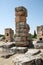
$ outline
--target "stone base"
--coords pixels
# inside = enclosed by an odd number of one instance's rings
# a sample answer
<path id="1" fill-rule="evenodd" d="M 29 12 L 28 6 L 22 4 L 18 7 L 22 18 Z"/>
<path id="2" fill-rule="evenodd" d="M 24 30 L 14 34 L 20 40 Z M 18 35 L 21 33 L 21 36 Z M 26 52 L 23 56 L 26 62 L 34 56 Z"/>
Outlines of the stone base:
<path id="1" fill-rule="evenodd" d="M 36 49 L 43 49 L 43 41 L 37 41 L 34 46 Z"/>
<path id="2" fill-rule="evenodd" d="M 37 43 L 43 43 L 43 40 L 39 40 L 41 41 L 37 41 Z"/>
<path id="3" fill-rule="evenodd" d="M 17 47 L 17 53 L 26 53 L 28 49 L 27 47 Z"/>
<path id="4" fill-rule="evenodd" d="M 25 41 L 21 42 L 14 42 L 16 43 L 15 46 L 20 47 L 28 47 L 29 46 L 29 42 L 25 42 L 27 41 L 23 42 Z"/>
<path id="5" fill-rule="evenodd" d="M 25 53 L 29 50 L 28 49 L 27 47 L 12 47 L 11 50 L 12 52 L 19 53 Z"/>

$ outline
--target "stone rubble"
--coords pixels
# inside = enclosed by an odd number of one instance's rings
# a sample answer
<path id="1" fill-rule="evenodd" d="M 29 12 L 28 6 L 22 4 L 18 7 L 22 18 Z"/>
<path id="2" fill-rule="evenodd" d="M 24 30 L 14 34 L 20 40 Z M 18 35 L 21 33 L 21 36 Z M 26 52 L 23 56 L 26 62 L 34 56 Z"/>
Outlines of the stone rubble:
<path id="1" fill-rule="evenodd" d="M 32 53 L 31 50 L 30 51 L 28 50 L 29 53 L 26 52 L 27 54 L 23 54 L 22 55 L 20 54 L 13 59 L 14 65 L 18 65 L 19 64 L 19 65 L 43 65 L 43 60 L 42 59 L 43 57 L 42 56 L 41 53 L 38 53 L 39 52 L 39 50 L 37 51 L 36 49 L 32 50 Z M 36 55 L 33 55 L 33 54 L 36 54 Z M 36 51 L 35 53 L 34 51 Z M 36 53 L 37 53 L 37 54 Z"/>

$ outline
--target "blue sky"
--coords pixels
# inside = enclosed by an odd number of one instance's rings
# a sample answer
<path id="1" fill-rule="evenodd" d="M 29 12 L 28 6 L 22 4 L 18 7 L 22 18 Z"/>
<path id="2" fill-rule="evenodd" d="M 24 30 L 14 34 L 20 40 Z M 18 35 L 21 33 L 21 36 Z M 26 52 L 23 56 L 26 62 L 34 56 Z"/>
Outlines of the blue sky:
<path id="1" fill-rule="evenodd" d="M 15 33 L 15 7 L 21 6 L 25 6 L 27 9 L 28 16 L 27 17 L 27 22 L 30 26 L 30 32 L 33 33 L 34 31 L 35 29 L 36 31 L 36 27 L 40 25 L 43 25 L 43 0 L 0 0 L 0 34 L 4 34 L 4 30 L 5 28 L 9 28 L 9 27 L 13 29 Z"/>

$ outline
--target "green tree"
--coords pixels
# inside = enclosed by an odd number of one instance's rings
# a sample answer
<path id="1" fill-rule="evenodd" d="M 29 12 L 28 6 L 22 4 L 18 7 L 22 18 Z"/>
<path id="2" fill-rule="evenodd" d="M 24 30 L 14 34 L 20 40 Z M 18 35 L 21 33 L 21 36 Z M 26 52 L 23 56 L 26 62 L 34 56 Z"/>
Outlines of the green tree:
<path id="1" fill-rule="evenodd" d="M 16 34 L 14 34 L 14 39 L 16 36 Z"/>
<path id="2" fill-rule="evenodd" d="M 33 38 L 37 38 L 37 35 L 35 29 L 34 32 Z"/>
<path id="3" fill-rule="evenodd" d="M 0 37 L 3 37 L 5 35 L 0 34 Z"/>

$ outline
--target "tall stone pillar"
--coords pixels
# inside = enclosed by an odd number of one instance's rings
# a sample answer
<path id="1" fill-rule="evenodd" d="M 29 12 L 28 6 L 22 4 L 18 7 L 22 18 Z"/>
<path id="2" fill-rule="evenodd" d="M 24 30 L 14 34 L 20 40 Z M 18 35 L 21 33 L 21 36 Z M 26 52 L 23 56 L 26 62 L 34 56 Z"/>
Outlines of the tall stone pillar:
<path id="1" fill-rule="evenodd" d="M 28 40 L 27 39 L 29 33 L 28 33 L 30 29 L 28 24 L 26 22 L 27 12 L 26 8 L 21 6 L 22 7 L 19 7 L 15 8 L 15 18 L 16 30 L 16 38 L 15 43 L 16 41 L 16 46 L 25 47 L 23 46 L 28 46 L 29 44 Z"/>

